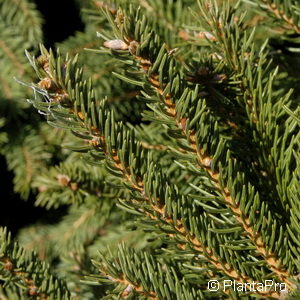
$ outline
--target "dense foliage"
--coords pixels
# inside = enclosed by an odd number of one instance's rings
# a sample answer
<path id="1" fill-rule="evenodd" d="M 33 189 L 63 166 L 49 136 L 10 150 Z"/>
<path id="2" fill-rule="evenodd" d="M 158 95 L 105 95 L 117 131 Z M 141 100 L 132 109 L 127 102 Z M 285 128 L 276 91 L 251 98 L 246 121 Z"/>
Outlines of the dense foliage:
<path id="1" fill-rule="evenodd" d="M 255 299 L 295 299 L 299 296 L 300 214 L 299 190 L 300 168 L 299 144 L 300 54 L 300 7 L 296 0 L 214 1 L 170 0 L 166 1 L 154 0 L 78 1 L 85 29 L 50 50 L 43 46 L 42 19 L 33 2 L 26 0 L 0 0 L 0 52 L 1 154 L 5 156 L 9 169 L 14 171 L 14 189 L 26 200 L 31 192 L 36 198 L 35 205 L 50 210 L 65 208 L 65 215 L 56 223 L 39 222 L 21 229 L 15 243 L 4 228 L 0 230 L 0 299 Z M 213 292 L 208 283 L 218 279 L 221 288 Z M 270 288 L 265 286 L 266 281 L 274 283 Z M 229 280 L 236 285 L 224 286 Z"/>

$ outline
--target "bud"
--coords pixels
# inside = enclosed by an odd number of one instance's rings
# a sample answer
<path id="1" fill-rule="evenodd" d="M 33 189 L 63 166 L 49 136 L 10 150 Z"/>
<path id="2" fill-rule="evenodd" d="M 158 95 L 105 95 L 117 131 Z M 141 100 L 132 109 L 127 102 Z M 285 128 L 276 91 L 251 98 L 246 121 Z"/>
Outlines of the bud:
<path id="1" fill-rule="evenodd" d="M 70 181 L 70 179 L 67 175 L 59 174 L 57 175 L 57 179 L 59 183 L 60 184 L 64 186 L 68 186 L 68 185 Z"/>
<path id="2" fill-rule="evenodd" d="M 115 39 L 116 40 L 111 40 L 105 41 L 103 45 L 108 48 L 115 50 L 128 50 L 129 47 L 128 46 L 125 42 L 121 40 Z"/>

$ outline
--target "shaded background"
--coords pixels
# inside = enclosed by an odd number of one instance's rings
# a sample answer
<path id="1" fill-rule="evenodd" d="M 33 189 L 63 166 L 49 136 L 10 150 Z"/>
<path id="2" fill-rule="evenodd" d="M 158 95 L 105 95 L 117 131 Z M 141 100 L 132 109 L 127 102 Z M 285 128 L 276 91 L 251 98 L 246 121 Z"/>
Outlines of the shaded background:
<path id="1" fill-rule="evenodd" d="M 13 180 L 14 176 L 13 172 L 8 171 L 6 161 L 4 157 L 0 156 L 1 199 L 0 222 L 0 226 L 7 226 L 12 235 L 16 235 L 19 229 L 29 224 L 33 223 L 42 218 L 46 222 L 55 223 L 58 218 L 63 214 L 64 209 L 52 210 L 48 210 L 34 206 L 35 196 L 36 195 L 30 194 L 29 199 L 26 201 L 21 200 L 19 195 L 13 192 Z M 78 8 L 73 0 L 53 0 L 49 1 L 41 0 L 34 0 L 44 20 L 43 28 L 44 36 L 44 43 L 46 47 L 53 47 L 55 43 L 60 42 L 72 35 L 77 31 L 84 31 L 84 26 L 80 18 L 80 13 Z"/>

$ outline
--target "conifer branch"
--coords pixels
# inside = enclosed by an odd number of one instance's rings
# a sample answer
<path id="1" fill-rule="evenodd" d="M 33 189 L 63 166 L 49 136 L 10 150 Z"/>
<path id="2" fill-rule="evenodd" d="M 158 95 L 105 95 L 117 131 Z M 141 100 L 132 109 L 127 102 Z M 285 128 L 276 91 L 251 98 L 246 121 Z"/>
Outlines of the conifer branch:
<path id="1" fill-rule="evenodd" d="M 114 278 L 110 275 L 109 275 L 107 270 L 105 270 L 102 266 L 101 270 L 101 274 L 106 277 L 110 279 L 110 280 L 126 287 L 122 293 L 121 296 L 121 298 L 126 299 L 134 290 L 137 294 L 141 294 L 143 295 L 148 299 L 154 300 L 158 299 L 155 292 L 151 291 L 149 292 L 144 290 L 143 286 L 134 284 L 126 279 L 123 273 L 123 277 Z"/>
<path id="2" fill-rule="evenodd" d="M 50 274 L 47 266 L 39 261 L 34 253 L 31 253 L 29 257 L 26 257 L 26 254 L 23 248 L 19 247 L 19 245 L 11 240 L 10 234 L 7 233 L 6 229 L 0 228 L 0 279 L 6 281 L 5 285 L 9 286 L 16 285 L 25 290 L 25 293 L 32 297 L 37 297 L 42 300 L 49 300 L 58 296 L 63 300 L 71 299 L 69 293 L 64 283 L 53 278 Z M 27 269 L 27 265 L 30 261 L 31 266 L 30 270 Z"/>
<path id="3" fill-rule="evenodd" d="M 113 161 L 115 169 L 119 170 L 125 180 L 134 191 L 138 192 L 139 196 L 150 206 L 153 212 L 149 212 L 143 209 L 138 209 L 152 219 L 159 219 L 160 222 L 168 224 L 190 244 L 194 250 L 204 252 L 200 242 L 186 230 L 181 220 L 179 218 L 175 224 L 172 216 L 165 216 L 165 210 L 166 208 L 162 200 L 158 198 L 153 199 L 152 196 L 147 194 L 142 178 L 133 173 L 131 169 L 124 164 L 124 160 L 121 160 L 118 154 L 118 149 L 114 149 L 106 139 L 103 132 L 95 126 L 90 126 L 90 124 L 87 120 L 87 115 L 82 110 L 74 109 L 71 106 L 69 109 L 71 114 L 77 115 L 81 125 L 90 131 L 91 138 L 90 143 L 94 148 L 102 151 L 105 156 Z M 54 70 L 51 71 L 50 67 L 53 63 L 49 57 L 47 59 L 46 51 L 43 47 L 42 50 L 43 56 L 36 61 L 42 61 L 42 66 L 44 70 L 49 76 L 42 79 L 43 82 L 47 80 L 47 82 L 51 80 L 53 83 L 45 85 L 39 82 L 38 86 L 42 87 L 55 95 L 54 97 L 54 101 L 63 103 L 68 98 L 71 93 L 62 87 L 63 83 L 58 81 L 55 75 L 56 71 Z M 235 275 L 231 268 L 229 269 L 218 263 L 216 257 L 211 254 L 207 255 L 214 266 L 222 270 L 226 270 L 227 274 Z M 139 204 L 139 201 L 132 201 L 136 204 Z M 121 127 L 118 128 L 121 134 Z M 75 99 L 69 99 L 75 102 Z M 152 173 L 150 169 L 148 173 Z M 64 67 L 65 69 L 68 64 Z"/>
<path id="4" fill-rule="evenodd" d="M 74 0 L 83 8 L 83 20 L 86 30 L 59 44 L 60 49 L 55 54 L 41 46 L 41 56 L 36 58 L 26 54 L 38 77 L 32 84 L 21 83 L 34 91 L 34 99 L 26 100 L 46 117 L 49 125 L 67 130 L 63 137 L 31 115 L 26 102 L 22 104 L 21 122 L 28 122 L 26 128 L 10 127 L 10 116 L 0 118 L 0 128 L 14 133 L 7 138 L 6 132 L 0 134 L 0 141 L 10 169 L 15 171 L 15 190 L 28 194 L 31 188 L 37 187 L 39 192 L 35 204 L 47 208 L 60 208 L 64 216 L 54 224 L 36 224 L 21 230 L 18 237 L 24 248 L 38 250 L 41 260 L 49 262 L 54 271 L 68 282 L 54 280 L 47 267 L 33 254 L 25 255 L 25 251 L 0 232 L 0 298 L 15 300 L 37 298 L 44 300 L 70 300 L 72 295 L 81 299 L 179 299 L 190 300 L 224 298 L 249 298 L 280 299 L 299 296 L 299 211 L 299 121 L 297 103 L 299 89 L 285 93 L 298 82 L 295 66 L 298 61 L 299 8 L 294 0 L 255 0 L 229 1 L 224 6 L 222 0 L 131 0 L 93 0 L 85 2 Z M 0 5 L 0 28 L 5 46 L 0 40 L 0 57 L 3 76 L 2 98 L 15 100 L 22 95 L 17 84 L 7 87 L 5 78 L 16 72 L 27 78 L 28 70 L 22 59 L 22 50 L 25 46 L 35 52 L 36 44 L 41 38 L 41 20 L 32 0 L 1 0 Z M 219 281 L 219 290 L 213 293 L 207 283 L 211 279 Z M 253 285 L 260 286 L 267 279 L 272 279 L 272 287 L 252 290 Z M 225 279 L 243 288 L 225 287 Z M 98 45 L 103 47 L 82 52 L 84 48 Z M 81 285 L 83 275 L 92 286 Z M 14 59 L 18 60 L 25 70 L 19 71 Z M 101 252 L 99 262 L 94 261 L 96 254 Z M 128 246 L 115 247 L 124 240 Z M 105 55 L 94 58 L 92 52 Z M 6 101 L 10 110 L 14 101 Z M 262 25 L 259 9 L 266 23 Z M 16 57 L 10 56 L 5 47 Z M 95 30 L 99 39 L 95 42 Z"/>
<path id="5" fill-rule="evenodd" d="M 112 160 L 114 167 L 122 173 L 124 177 L 130 184 L 133 188 L 140 192 L 144 191 L 139 181 L 133 178 L 129 166 L 124 165 L 121 160 L 116 149 L 110 149 L 105 137 L 104 133 L 98 128 L 94 126 L 88 126 L 90 125 L 84 122 L 86 117 L 84 112 L 80 110 L 75 111 L 73 108 L 70 108 L 70 113 L 76 115 L 81 122 L 82 126 L 90 131 L 90 135 L 92 139 L 89 141 L 90 145 L 96 149 L 101 149 L 106 157 Z M 53 100 L 56 102 L 61 102 L 65 99 L 69 99 L 69 92 L 62 87 L 63 83 L 58 81 L 52 81 L 57 80 L 54 76 L 49 69 L 49 58 L 46 54 L 38 59 L 41 63 L 41 65 L 49 77 L 43 78 L 37 85 L 42 88 L 54 95 Z M 44 53 L 46 53 L 44 48 Z"/>
<path id="6" fill-rule="evenodd" d="M 10 49 L 9 45 L 4 41 L 6 40 L 0 40 L 0 47 L 5 54 L 11 61 L 14 66 L 15 66 L 17 71 L 20 76 L 24 74 L 25 73 L 25 69 L 23 65 L 19 60 L 15 53 L 12 49 Z"/>
<path id="7" fill-rule="evenodd" d="M 204 254 L 208 261 L 218 270 L 240 283 L 248 282 L 249 283 L 253 282 L 253 280 L 247 276 L 240 274 L 228 263 L 221 263 L 219 259 L 214 255 L 212 249 L 204 248 L 197 238 L 186 231 L 185 227 L 180 219 L 177 219 L 177 223 L 173 222 L 172 216 L 164 217 L 164 213 L 165 207 L 158 207 L 152 205 L 152 209 L 160 215 L 162 220 L 174 228 L 186 241 L 194 250 L 203 254 Z M 171 101 L 171 97 L 167 93 L 165 102 L 167 109 L 168 114 L 172 116 L 175 120 L 176 116 L 175 105 Z M 279 293 L 272 291 L 264 292 L 266 291 L 257 291 L 259 294 L 275 298 L 279 298 Z M 210 158 L 201 154 L 199 164 L 203 168 L 208 163 Z M 176 121 L 179 128 L 183 129 L 186 119 L 180 119 Z M 194 148 L 197 142 L 193 141 L 194 135 L 190 133 L 190 145 Z M 157 80 L 150 77 L 150 80 L 153 85 L 153 87 L 157 88 Z M 150 218 L 154 220 L 158 220 L 156 216 L 150 213 L 146 213 Z M 158 93 L 163 97 L 164 91 L 160 89 L 157 89 Z M 268 259 L 266 263 L 273 262 L 272 259 Z M 214 177 L 211 177 L 216 180 L 216 173 L 213 173 Z M 245 221 L 238 217 L 237 217 L 238 221 Z M 284 272 L 280 272 L 281 278 L 282 278 Z M 180 244 L 179 248 L 183 247 L 184 250 L 185 246 L 181 245 Z M 146 60 L 141 59 L 144 65 Z M 259 247 L 258 250 L 261 250 L 262 246 Z M 244 222 L 240 223 L 244 226 Z M 169 234 L 170 238 L 173 234 Z M 197 151 L 198 155 L 201 152 Z M 273 268 L 278 272 L 278 269 Z M 247 223 L 247 229 L 249 227 Z M 148 67 L 148 61 L 147 64 Z"/>
<path id="8" fill-rule="evenodd" d="M 52 54 L 37 60 L 43 71 L 36 67 L 42 76 L 38 86 L 50 100 L 46 111 L 58 121 L 69 122 L 73 128 L 81 128 L 85 130 L 74 130 L 75 135 L 88 140 L 90 147 L 81 148 L 86 151 L 95 150 L 93 155 L 105 160 L 108 169 L 113 176 L 122 178 L 124 184 L 131 192 L 131 204 L 126 207 L 149 217 L 163 231 L 163 225 L 173 229 L 164 234 L 169 238 L 178 238 L 177 249 L 190 249 L 201 254 L 221 273 L 240 282 L 253 282 L 239 261 L 231 264 L 227 258 L 228 253 L 219 253 L 208 241 L 208 245 L 196 229 L 191 217 L 185 218 L 182 203 L 177 201 L 174 209 L 166 199 L 178 199 L 178 193 L 167 191 L 174 188 L 169 185 L 165 188 L 156 188 L 164 182 L 161 176 L 152 174 L 162 171 L 150 163 L 151 157 L 145 165 L 145 152 L 140 151 L 141 144 L 136 142 L 132 132 L 125 130 L 122 124 L 115 122 L 114 116 L 105 106 L 103 101 L 97 106 L 98 116 L 96 116 L 95 99 L 90 84 L 82 83 L 82 73 L 74 67 L 76 62 L 68 61 L 62 65 L 59 58 L 54 60 Z M 164 119 L 174 136 L 187 152 L 181 156 L 192 158 L 206 174 L 215 193 L 222 196 L 219 200 L 227 207 L 236 223 L 240 225 L 252 244 L 250 248 L 245 247 L 245 251 L 255 249 L 263 259 L 258 262 L 263 264 L 264 270 L 256 274 L 261 274 L 267 269 L 277 275 L 279 279 L 291 286 L 288 273 L 280 264 L 271 250 L 274 245 L 274 239 L 267 245 L 263 244 L 264 236 L 257 233 L 261 220 L 257 224 L 253 224 L 255 207 L 258 202 L 251 197 L 252 207 L 250 213 L 234 190 L 241 175 L 237 173 L 237 168 L 229 153 L 226 158 L 230 166 L 227 176 L 223 173 L 222 164 L 219 157 L 226 147 L 218 132 L 218 124 L 199 127 L 194 125 L 213 122 L 206 112 L 201 115 L 205 109 L 205 101 L 199 102 L 196 110 L 187 111 L 190 97 L 199 97 L 199 85 L 194 91 L 186 87 L 183 93 L 179 92 L 175 83 L 181 82 L 184 89 L 185 84 L 182 76 L 170 72 L 177 68 L 169 52 L 164 45 L 158 53 L 158 38 L 145 30 L 145 22 L 135 29 L 135 35 L 129 33 L 130 20 L 121 12 L 116 17 L 118 35 L 123 35 L 122 39 L 106 41 L 105 45 L 117 56 L 126 60 L 129 52 L 144 77 L 143 81 L 127 78 L 123 75 L 115 74 L 120 78 L 145 88 L 144 98 L 153 91 L 157 96 L 157 100 L 149 97 L 149 102 L 157 102 L 149 106 L 163 123 Z M 201 139 L 205 139 L 204 132 L 208 135 L 215 134 L 214 146 L 208 147 Z M 212 221 L 208 226 L 201 229 L 204 233 L 206 229 L 221 233 L 221 229 Z M 280 293 L 271 291 L 263 292 L 259 290 L 260 295 L 278 298 Z M 201 219 L 210 222 L 203 204 L 205 212 Z M 151 44 L 154 51 L 148 53 L 146 47 Z M 262 212 L 269 211 L 264 202 Z M 139 30 L 144 33 L 144 37 L 139 39 Z M 219 236 L 218 242 L 223 241 L 223 236 Z M 36 107 L 41 107 L 42 103 L 35 103 Z M 157 42 L 153 48 L 152 38 Z M 138 284 L 135 291 L 141 291 Z M 261 212 L 260 219 L 265 217 Z M 124 277 L 114 277 L 121 279 L 120 284 Z M 181 101 L 177 99 L 181 93 Z M 209 271 L 208 276 L 214 276 Z M 246 199 L 248 189 L 244 195 Z M 249 185 L 250 190 L 255 188 Z"/>
<path id="9" fill-rule="evenodd" d="M 238 17 L 234 17 L 229 13 L 225 14 L 225 16 L 218 14 L 218 9 L 214 6 L 207 4 L 200 0 L 199 5 L 201 11 L 201 15 L 205 21 L 208 30 L 212 30 L 213 33 L 209 33 L 214 38 L 210 44 L 213 49 L 214 47 L 214 42 L 218 42 L 219 45 L 221 45 L 223 53 L 222 54 L 230 67 L 237 75 L 237 79 L 241 78 L 238 84 L 240 88 L 239 98 L 243 101 L 250 112 L 250 122 L 256 124 L 259 120 L 259 113 L 257 104 L 255 103 L 256 99 L 254 99 L 252 83 L 254 76 L 248 77 L 248 71 L 245 65 L 242 65 L 240 59 L 242 59 L 244 63 L 250 65 L 249 60 L 254 64 L 253 53 L 253 49 L 240 48 L 245 46 L 233 42 L 233 38 L 236 34 L 234 25 L 239 25 L 240 26 Z M 261 65 L 263 61 L 263 55 L 261 55 L 259 63 L 256 65 Z M 247 43 L 249 46 L 252 37 L 250 36 Z M 227 7 L 225 3 L 224 8 Z M 243 39 L 241 37 L 239 42 Z M 232 25 L 233 29 L 230 29 Z M 240 52 L 238 57 L 238 52 Z M 232 21 L 232 17 L 234 21 Z"/>
<path id="10" fill-rule="evenodd" d="M 140 67 L 144 72 L 149 74 L 148 80 L 155 91 L 161 98 L 165 105 L 167 114 L 173 118 L 178 128 L 182 131 L 182 135 L 186 137 L 188 144 L 192 147 L 193 151 L 192 152 L 196 154 L 198 163 L 200 167 L 205 169 L 212 180 L 215 186 L 222 194 L 228 208 L 230 208 L 234 214 L 238 222 L 244 229 L 247 233 L 250 239 L 271 270 L 277 274 L 278 278 L 290 286 L 293 284 L 288 279 L 288 273 L 277 260 L 275 254 L 269 253 L 266 248 L 266 246 L 262 241 L 260 235 L 257 234 L 251 225 L 250 219 L 243 217 L 243 214 L 233 199 L 227 187 L 224 187 L 219 178 L 220 174 L 216 170 L 212 170 L 210 167 L 213 158 L 207 155 L 203 149 L 197 147 L 196 134 L 191 131 L 187 134 L 186 129 L 186 125 L 187 119 L 178 116 L 175 107 L 176 105 L 169 92 L 166 92 L 167 85 L 162 83 L 158 73 L 152 71 L 154 68 L 152 63 L 147 56 L 140 56 L 136 54 L 138 48 L 141 42 L 132 39 L 130 36 L 124 37 L 128 42 L 129 51 L 133 57 L 138 63 Z M 236 277 L 235 274 L 228 272 L 227 268 L 223 269 L 227 275 Z M 211 261 L 217 266 L 218 266 L 213 258 Z M 278 292 L 275 292 L 273 296 L 276 295 L 278 296 Z M 242 281 L 250 279 L 245 277 Z M 134 49 L 132 49 L 132 45 L 134 45 Z"/>
<path id="11" fill-rule="evenodd" d="M 98 8 L 108 8 L 109 10 L 113 15 L 117 13 L 117 11 L 115 7 L 113 7 L 113 5 L 105 3 L 105 1 L 103 1 L 93 0 L 92 3 L 93 1 L 93 5 L 94 5 Z"/>
<path id="12" fill-rule="evenodd" d="M 243 95 L 247 94 L 250 98 L 245 103 L 254 114 L 252 120 L 255 123 L 263 123 L 266 118 L 265 111 L 258 111 L 258 105 L 253 103 L 258 100 L 254 100 L 256 90 L 262 88 L 267 89 L 261 84 L 262 78 L 261 71 L 262 68 L 268 69 L 269 65 L 265 65 L 263 55 L 262 53 L 264 46 L 261 48 L 259 60 L 257 64 L 257 71 L 249 72 L 242 64 L 241 57 L 247 49 L 238 43 L 228 42 L 230 38 L 230 29 L 229 29 L 232 16 L 228 13 L 221 17 L 218 13 L 216 8 L 208 7 L 208 12 L 204 10 L 205 4 L 200 1 L 202 14 L 208 25 L 216 34 L 217 39 L 224 49 L 224 56 L 229 60 L 232 67 L 236 70 L 238 74 L 242 74 L 245 79 L 240 81 L 240 87 Z M 250 220 L 241 220 L 242 212 L 235 211 L 236 215 L 253 242 L 256 244 L 258 250 L 267 261 L 272 271 L 276 273 L 279 278 L 290 286 L 293 284 L 288 279 L 288 273 L 276 258 L 276 255 L 267 251 L 261 239 L 260 234 L 250 229 Z M 264 127 L 266 126 L 257 124 L 251 129 L 257 131 L 257 136 L 263 136 L 264 130 L 268 130 L 271 137 L 271 130 Z M 232 199 L 228 202 L 228 190 L 226 187 L 222 192 L 229 205 L 232 209 L 236 209 L 234 202 Z M 267 160 L 265 163 L 269 173 L 274 172 L 273 162 Z M 277 71 L 275 71 L 270 74 L 268 85 L 273 82 L 275 76 Z M 270 148 L 266 151 L 266 147 L 262 147 L 262 151 L 267 152 L 264 157 L 268 158 L 272 152 Z M 249 44 L 253 36 L 254 30 L 248 38 L 247 44 Z M 254 61 L 253 58 L 247 58 L 246 64 Z M 257 78 L 257 83 L 253 83 L 255 76 L 261 77 L 259 81 Z M 263 106 L 261 110 L 266 110 Z M 209 171 L 213 177 L 213 172 Z M 275 180 L 273 179 L 274 184 L 276 184 Z M 251 53 L 253 53 L 253 49 L 252 47 Z M 243 84 L 245 80 L 247 84 Z M 234 36 L 238 34 L 235 32 Z M 274 174 L 270 174 L 272 177 Z M 233 45 L 231 49 L 229 48 Z"/>
<path id="13" fill-rule="evenodd" d="M 258 252 L 262 255 L 273 272 L 277 274 L 278 278 L 290 286 L 293 284 L 288 279 L 288 273 L 281 265 L 274 254 L 268 252 L 265 245 L 261 239 L 260 235 L 256 233 L 252 227 L 249 219 L 244 217 L 238 206 L 233 199 L 227 187 L 222 188 L 222 184 L 219 178 L 220 174 L 210 168 L 213 158 L 204 154 L 204 150 L 197 147 L 196 136 L 195 132 L 191 132 L 187 135 L 185 130 L 184 130 L 187 119 L 183 118 L 178 118 L 174 103 L 170 94 L 168 92 L 165 96 L 164 90 L 160 88 L 159 84 L 157 79 L 158 75 L 151 74 L 150 81 L 152 85 L 156 90 L 157 93 L 163 97 L 166 106 L 166 110 L 169 115 L 173 117 L 177 124 L 178 128 L 182 130 L 182 134 L 187 138 L 189 145 L 193 148 L 194 152 L 197 156 L 197 160 L 200 168 L 204 168 L 207 172 L 217 188 L 223 195 L 226 204 L 233 212 L 237 220 L 245 230 L 256 247 Z M 217 258 L 212 253 L 208 251 L 209 256 L 208 259 L 217 269 L 221 270 L 230 277 L 239 282 L 251 282 L 250 278 L 239 274 L 228 264 L 225 266 L 219 262 Z M 197 250 L 202 250 L 199 242 L 197 241 L 192 243 Z M 269 293 L 269 296 L 278 298 L 278 292 Z M 179 226 L 176 228 L 179 232 L 183 226 L 179 222 Z M 187 232 L 182 232 L 182 234 L 188 236 Z M 139 61 L 146 61 L 141 58 L 138 58 Z M 147 61 L 147 69 L 149 65 Z"/>
<path id="14" fill-rule="evenodd" d="M 201 155 L 201 151 L 198 151 L 196 147 L 196 143 L 194 143 L 194 148 L 197 154 L 200 167 L 201 166 L 206 166 L 205 168 L 208 173 L 213 180 L 216 187 L 222 194 L 226 204 L 228 208 L 230 208 L 239 224 L 243 227 L 248 236 L 255 246 L 258 252 L 265 260 L 272 271 L 277 274 L 278 278 L 289 286 L 293 286 L 293 283 L 289 279 L 289 274 L 278 260 L 275 254 L 267 250 L 266 245 L 263 241 L 260 234 L 254 230 L 251 220 L 247 217 L 244 214 L 240 209 L 239 204 L 236 203 L 229 190 L 227 187 L 223 187 L 220 178 L 220 173 L 212 170 L 210 166 L 213 159 L 214 158 Z M 195 140 L 195 136 L 191 135 L 192 140 Z"/>
<path id="15" fill-rule="evenodd" d="M 41 18 L 39 13 L 36 9 L 36 8 L 35 4 L 26 0 L 16 0 L 8 1 L 4 0 L 3 6 L 4 5 L 9 2 L 13 3 L 13 10 L 15 10 L 14 18 L 14 22 L 19 22 L 19 17 L 22 16 L 22 18 L 26 20 L 21 28 L 21 30 L 28 36 L 28 40 L 32 42 L 41 42 L 42 36 L 41 24 L 42 24 Z"/>
<path id="16" fill-rule="evenodd" d="M 7 257 L 2 257 L 0 260 L 3 266 L 4 270 L 5 270 L 9 271 L 12 276 L 16 278 L 16 280 L 23 282 L 26 286 L 27 291 L 30 296 L 40 297 L 41 300 L 46 300 L 49 298 L 44 294 L 42 294 L 38 292 L 39 289 L 32 278 L 27 275 L 30 275 L 26 272 L 18 271 L 15 270 L 13 262 Z"/>
<path id="17" fill-rule="evenodd" d="M 146 0 L 139 0 L 139 2 L 140 6 L 145 8 L 148 11 L 149 15 L 153 15 L 152 16 L 161 18 L 165 24 L 166 27 L 170 30 L 174 32 L 175 31 L 176 33 L 177 29 L 172 23 L 165 19 L 165 17 L 162 13 L 161 10 L 157 10 L 155 7 L 151 6 L 151 4 Z"/>
<path id="18" fill-rule="evenodd" d="M 276 18 L 285 22 L 286 27 L 293 30 L 297 33 L 300 34 L 300 26 L 294 22 L 294 20 L 292 16 L 290 18 L 286 15 L 284 11 L 279 8 L 274 1 L 266 0 L 261 0 L 267 7 L 270 12 L 273 13 Z"/>
<path id="19" fill-rule="evenodd" d="M 117 294 L 121 298 L 131 297 L 137 295 L 143 296 L 147 299 L 161 299 L 166 297 L 170 299 L 176 298 L 189 300 L 196 299 L 204 299 L 206 291 L 202 291 L 202 287 L 193 288 L 189 283 L 179 276 L 180 275 L 178 265 L 175 265 L 174 268 L 170 267 L 162 261 L 157 260 L 155 256 L 151 255 L 146 252 L 137 252 L 132 249 L 128 249 L 121 245 L 118 250 L 117 254 L 117 258 L 100 253 L 101 262 L 93 261 L 94 265 L 99 269 L 101 275 L 86 276 L 87 280 L 102 282 L 114 282 L 122 286 L 116 288 L 112 293 Z M 159 283 L 162 287 L 157 287 Z"/>
<path id="20" fill-rule="evenodd" d="M 262 240 L 259 233 L 256 233 L 252 226 L 249 218 L 244 217 L 242 212 L 239 208 L 238 204 L 236 204 L 228 188 L 223 186 L 220 179 L 220 173 L 214 170 L 210 167 L 214 157 L 207 156 L 203 149 L 197 147 L 197 141 L 195 132 L 189 132 L 187 136 L 185 129 L 181 131 L 187 139 L 189 144 L 196 154 L 199 167 L 205 169 L 214 183 L 215 187 L 222 193 L 225 203 L 232 211 L 237 221 L 244 229 L 255 246 L 257 250 L 265 260 L 273 272 L 277 274 L 278 278 L 290 286 L 293 286 L 292 282 L 288 280 L 288 273 L 277 259 L 275 254 L 269 252 L 266 248 L 266 246 Z M 171 97 L 168 93 L 165 97 L 165 103 L 167 108 L 167 112 L 175 119 L 179 129 L 184 129 L 187 120 L 184 118 L 180 118 L 178 119 L 174 103 L 171 99 Z M 223 271 L 229 276 L 241 282 L 245 281 L 249 281 L 249 278 L 245 277 L 241 279 L 233 269 L 230 273 L 225 267 Z M 217 268 L 222 266 L 215 257 L 211 257 L 211 261 Z M 158 94 L 163 95 L 163 90 L 158 89 Z M 278 295 L 278 293 L 273 293 L 272 297 Z M 156 82 L 153 80 L 152 84 Z M 156 88 L 158 86 L 152 85 Z"/>

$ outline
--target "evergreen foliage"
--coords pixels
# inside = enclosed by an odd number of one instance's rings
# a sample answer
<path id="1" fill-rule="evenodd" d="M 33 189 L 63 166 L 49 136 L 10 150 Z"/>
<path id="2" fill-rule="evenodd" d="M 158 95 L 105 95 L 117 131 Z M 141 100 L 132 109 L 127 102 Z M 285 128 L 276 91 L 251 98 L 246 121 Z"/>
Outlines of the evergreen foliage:
<path id="1" fill-rule="evenodd" d="M 10 299 L 295 299 L 299 296 L 300 212 L 299 100 L 300 96 L 298 64 L 300 60 L 300 7 L 296 0 L 215 1 L 167 0 L 77 1 L 82 8 L 82 20 L 86 25 L 85 30 L 57 45 L 56 49 L 46 49 L 41 43 L 41 19 L 32 1 L 17 1 L 21 8 L 16 10 L 13 1 L 1 1 L 0 6 L 1 21 L 0 61 L 5 71 L 1 76 L 1 95 L 0 142 L 9 167 L 15 173 L 14 188 L 26 199 L 31 191 L 36 197 L 36 205 L 51 210 L 65 207 L 66 213 L 56 224 L 38 223 L 22 229 L 17 238 L 22 247 L 12 241 L 4 228 L 0 234 L 0 298 Z M 231 280 L 240 285 L 244 284 L 243 290 L 233 287 L 210 292 L 208 285 L 209 280 Z M 251 284 L 263 283 L 271 279 L 278 288 L 251 288 Z"/>
<path id="2" fill-rule="evenodd" d="M 1 247 L 0 254 L 1 270 L 0 277 L 4 284 L 0 291 L 1 298 L 8 297 L 11 299 L 29 299 L 33 297 L 41 299 L 70 299 L 70 295 L 64 282 L 54 278 L 49 271 L 49 267 L 45 263 L 38 260 L 36 254 L 32 253 L 27 253 L 16 243 L 12 242 L 10 236 L 5 229 L 1 229 L 0 236 Z M 29 297 L 25 297 L 26 293 Z M 23 296 L 26 298 L 18 298 Z"/>

